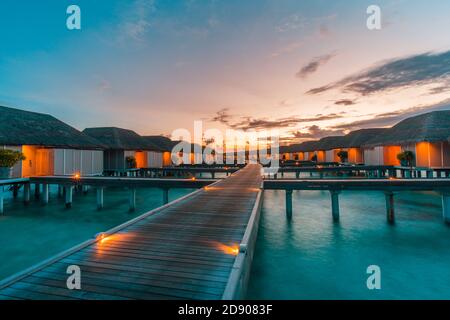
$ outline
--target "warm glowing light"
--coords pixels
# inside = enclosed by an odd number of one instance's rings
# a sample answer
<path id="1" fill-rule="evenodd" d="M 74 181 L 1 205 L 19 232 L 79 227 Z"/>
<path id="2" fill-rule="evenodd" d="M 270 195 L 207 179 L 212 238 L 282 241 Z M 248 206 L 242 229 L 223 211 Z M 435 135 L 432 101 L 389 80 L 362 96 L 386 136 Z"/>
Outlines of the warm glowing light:
<path id="1" fill-rule="evenodd" d="M 104 233 L 101 233 L 97 235 L 96 240 L 101 243 L 103 243 L 107 241 L 108 240 L 108 236 Z"/>
<path id="2" fill-rule="evenodd" d="M 191 178 L 192 181 L 196 181 L 196 178 L 194 177 Z"/>
<path id="3" fill-rule="evenodd" d="M 298 166 L 299 164 L 299 162 L 296 162 L 295 165 Z"/>
<path id="4" fill-rule="evenodd" d="M 74 174 L 74 179 L 80 179 L 81 175 L 79 173 L 75 173 L 77 174 Z"/>
<path id="5" fill-rule="evenodd" d="M 229 246 L 221 243 L 217 243 L 217 248 L 224 253 L 229 255 L 233 255 L 235 256 L 239 254 L 239 246 L 237 245 L 233 245 Z"/>
<path id="6" fill-rule="evenodd" d="M 324 167 L 322 165 L 318 165 L 317 167 L 318 169 L 322 169 Z"/>

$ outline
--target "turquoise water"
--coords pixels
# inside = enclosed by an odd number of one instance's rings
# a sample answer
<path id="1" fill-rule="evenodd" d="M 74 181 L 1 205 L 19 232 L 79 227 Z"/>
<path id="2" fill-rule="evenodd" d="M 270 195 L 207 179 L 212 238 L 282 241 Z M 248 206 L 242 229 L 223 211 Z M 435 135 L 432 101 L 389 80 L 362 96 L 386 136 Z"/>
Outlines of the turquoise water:
<path id="1" fill-rule="evenodd" d="M 50 194 L 50 203 L 46 206 L 42 206 L 38 201 L 34 201 L 28 206 L 24 207 L 22 192 L 14 201 L 9 192 L 5 204 L 5 214 L 0 217 L 0 279 L 4 278 L 27 268 L 84 241 L 93 237 L 98 233 L 107 230 L 163 204 L 162 191 L 158 189 L 138 189 L 136 199 L 136 212 L 129 213 L 129 191 L 121 188 L 109 188 L 104 191 L 104 209 L 99 212 L 96 208 L 96 195 L 95 190 L 90 191 L 86 196 L 81 193 L 74 193 L 73 206 L 70 210 L 65 208 L 63 199 L 57 197 L 57 190 L 53 187 Z M 170 189 L 169 196 L 170 201 L 194 191 L 190 189 Z"/>
<path id="2" fill-rule="evenodd" d="M 386 223 L 384 194 L 377 192 L 343 192 L 340 197 L 341 211 L 341 221 L 337 224 L 332 222 L 329 193 L 318 191 L 298 191 L 293 193 L 294 211 L 292 222 L 287 222 L 284 209 L 284 191 L 265 191 L 263 208 L 255 255 L 253 263 L 247 297 L 251 299 L 450 299 L 450 228 L 442 222 L 441 197 L 434 193 L 399 193 L 395 197 L 397 223 L 393 226 Z M 368 290 L 366 283 L 368 276 L 366 270 L 369 265 L 378 265 L 381 269 L 381 290 Z"/>

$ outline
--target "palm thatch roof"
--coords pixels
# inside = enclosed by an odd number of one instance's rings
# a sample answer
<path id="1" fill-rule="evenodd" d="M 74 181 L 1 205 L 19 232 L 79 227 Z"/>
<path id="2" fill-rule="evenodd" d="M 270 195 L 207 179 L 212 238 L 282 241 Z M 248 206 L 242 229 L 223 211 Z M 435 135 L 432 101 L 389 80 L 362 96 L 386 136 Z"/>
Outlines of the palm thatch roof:
<path id="1" fill-rule="evenodd" d="M 145 139 L 132 130 L 114 127 L 98 127 L 94 128 L 87 128 L 82 132 L 99 141 L 109 149 L 116 150 L 137 150 L 156 151 L 160 151 L 161 149 L 149 141 Z"/>
<path id="2" fill-rule="evenodd" d="M 318 150 L 317 146 L 318 148 L 319 141 L 316 140 L 312 141 L 306 141 L 302 143 L 298 144 L 291 145 L 290 148 L 290 152 L 309 152 Z"/>
<path id="3" fill-rule="evenodd" d="M 172 149 L 179 141 L 174 141 L 164 136 L 143 136 L 142 138 L 146 141 L 158 147 L 161 151 L 165 151 L 170 152 Z"/>
<path id="4" fill-rule="evenodd" d="M 98 141 L 50 115 L 27 111 L 1 106 L 0 107 L 0 145 L 29 145 L 46 147 L 93 150 L 99 149 L 104 149 L 104 146 Z"/>
<path id="5" fill-rule="evenodd" d="M 379 136 L 384 134 L 389 129 L 383 128 L 371 128 L 369 129 L 362 129 L 353 131 L 346 135 L 342 145 L 339 147 L 344 148 L 356 148 L 360 147 L 365 144 L 369 141 Z"/>
<path id="6" fill-rule="evenodd" d="M 435 111 L 405 119 L 386 131 L 365 143 L 366 146 L 395 145 L 422 142 L 432 142 L 447 141 L 450 136 L 450 110 L 446 110 L 442 111 Z"/>
<path id="7" fill-rule="evenodd" d="M 330 150 L 342 148 L 359 148 L 370 140 L 375 138 L 384 133 L 388 129 L 378 128 L 372 128 L 370 129 L 362 129 L 351 132 L 344 136 L 331 136 L 322 138 L 319 142 L 318 146 L 318 150 Z"/>
<path id="8" fill-rule="evenodd" d="M 345 136 L 330 136 L 322 138 L 318 142 L 316 148 L 316 150 L 331 150 L 339 147 L 344 144 Z"/>

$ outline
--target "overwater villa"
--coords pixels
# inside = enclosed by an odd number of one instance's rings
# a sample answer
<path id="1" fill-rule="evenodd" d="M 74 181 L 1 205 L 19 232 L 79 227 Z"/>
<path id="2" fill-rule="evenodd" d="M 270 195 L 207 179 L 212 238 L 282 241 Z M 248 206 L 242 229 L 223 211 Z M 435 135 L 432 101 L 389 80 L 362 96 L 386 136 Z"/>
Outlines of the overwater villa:
<path id="1" fill-rule="evenodd" d="M 450 110 L 444 111 L 436 111 L 416 116 L 402 121 L 397 124 L 383 133 L 368 141 L 364 146 L 364 154 L 365 164 L 370 165 L 400 165 L 397 155 L 403 151 L 411 151 L 414 155 L 414 157 L 412 165 L 417 167 L 438 168 L 450 167 L 450 146 L 449 142 L 450 134 Z"/>
<path id="2" fill-rule="evenodd" d="M 344 136 L 332 136 L 323 138 L 319 141 L 318 145 L 320 149 L 317 153 L 318 162 L 320 163 L 322 158 L 324 162 L 341 162 L 342 160 L 339 156 L 340 151 L 347 151 L 347 158 L 345 162 L 353 164 L 357 164 L 364 163 L 364 150 L 361 146 L 368 141 L 382 134 L 387 129 L 377 128 L 373 129 L 364 129 L 353 131 Z"/>
<path id="3" fill-rule="evenodd" d="M 35 176 L 58 175 L 71 175 L 78 174 L 86 176 L 93 175 L 99 175 L 103 173 L 103 146 L 99 142 L 65 123 L 49 115 L 6 107 L 0 107 L 0 148 L 13 150 L 22 152 L 26 159 L 17 163 L 13 168 L 12 173 L 14 178 Z"/>
<path id="4" fill-rule="evenodd" d="M 143 136 L 142 138 L 146 141 L 156 146 L 158 146 L 162 153 L 162 159 L 161 166 L 169 166 L 172 164 L 171 157 L 171 152 L 176 143 L 167 137 L 163 136 L 159 135 L 161 136 Z"/>
<path id="5" fill-rule="evenodd" d="M 344 136 L 329 136 L 316 141 L 308 141 L 298 144 L 283 147 L 279 150 L 283 160 L 312 160 L 315 155 L 316 162 L 343 162 L 338 155 L 340 151 L 347 151 L 347 157 L 344 161 L 353 164 L 378 165 L 391 165 L 398 166 L 402 164 L 397 156 L 404 151 L 411 151 L 414 159 L 411 164 L 416 167 L 433 168 L 441 168 L 450 167 L 450 147 L 449 143 L 450 129 L 450 111 L 435 111 L 403 120 L 391 128 L 376 128 L 356 130 Z"/>
<path id="6" fill-rule="evenodd" d="M 101 142 L 106 148 L 104 152 L 104 170 L 108 172 L 123 172 L 129 169 L 151 168 L 163 166 L 163 154 L 164 150 L 147 139 L 145 139 L 134 131 L 126 129 L 114 127 L 98 127 L 94 128 L 86 128 L 83 132 L 89 136 Z"/>

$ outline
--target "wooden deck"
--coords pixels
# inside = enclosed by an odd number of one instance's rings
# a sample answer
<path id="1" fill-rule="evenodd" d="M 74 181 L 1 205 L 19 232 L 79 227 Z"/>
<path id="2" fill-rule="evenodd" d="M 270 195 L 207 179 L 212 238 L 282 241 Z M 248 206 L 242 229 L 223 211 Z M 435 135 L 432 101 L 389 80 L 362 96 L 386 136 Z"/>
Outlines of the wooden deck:
<path id="1" fill-rule="evenodd" d="M 224 296 L 225 288 L 229 289 L 235 282 L 230 280 L 236 273 L 237 252 L 232 250 L 234 254 L 227 253 L 227 246 L 238 248 L 253 231 L 254 212 L 259 210 L 261 198 L 261 178 L 259 165 L 249 165 L 226 179 L 204 188 L 126 223 L 106 233 L 107 237 L 102 240 L 94 239 L 88 241 L 15 276 L 0 283 L 0 299 L 175 299 L 220 299 Z M 69 275 L 65 272 L 70 265 L 78 265 L 81 269 L 81 290 L 69 290 L 65 284 Z"/>

